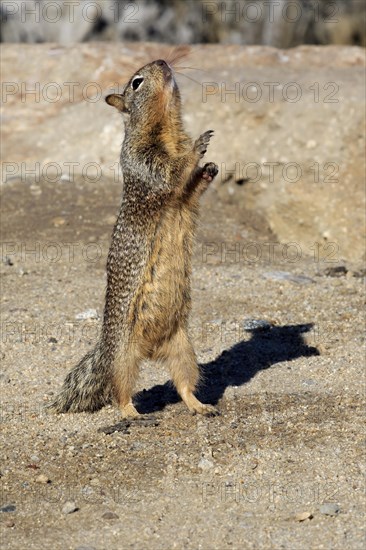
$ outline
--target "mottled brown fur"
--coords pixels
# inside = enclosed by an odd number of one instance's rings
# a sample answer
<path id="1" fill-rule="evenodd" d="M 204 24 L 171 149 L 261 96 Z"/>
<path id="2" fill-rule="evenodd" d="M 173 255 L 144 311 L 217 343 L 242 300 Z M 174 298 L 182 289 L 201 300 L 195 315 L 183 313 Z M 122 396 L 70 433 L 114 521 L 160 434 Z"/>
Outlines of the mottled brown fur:
<path id="1" fill-rule="evenodd" d="M 121 208 L 113 232 L 107 264 L 107 289 L 102 332 L 95 350 L 85 356 L 67 376 L 60 394 L 51 407 L 59 412 L 95 411 L 114 398 L 120 407 L 124 418 L 139 414 L 131 402 L 140 362 L 146 358 L 167 364 L 178 392 L 190 410 L 195 413 L 212 414 L 216 412 L 212 406 L 200 403 L 194 395 L 199 376 L 195 354 L 188 336 L 188 319 L 191 307 L 190 287 L 192 244 L 199 207 L 199 198 L 217 173 L 217 166 L 211 162 L 200 168 L 198 164 L 206 151 L 212 132 L 205 132 L 194 144 L 182 126 L 180 95 L 171 68 L 161 59 L 143 67 L 132 77 L 121 95 L 113 94 L 106 98 L 107 103 L 114 106 L 124 115 L 125 135 L 121 155 L 124 183 Z"/>

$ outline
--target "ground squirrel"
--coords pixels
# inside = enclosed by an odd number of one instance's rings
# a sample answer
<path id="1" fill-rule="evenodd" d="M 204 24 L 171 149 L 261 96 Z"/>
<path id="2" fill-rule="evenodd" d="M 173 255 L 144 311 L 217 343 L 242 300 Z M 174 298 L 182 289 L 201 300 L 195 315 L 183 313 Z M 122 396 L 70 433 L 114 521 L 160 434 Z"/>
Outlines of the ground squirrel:
<path id="1" fill-rule="evenodd" d="M 124 181 L 121 207 L 113 232 L 107 263 L 107 287 L 102 331 L 96 348 L 85 355 L 66 377 L 62 390 L 50 407 L 58 412 L 96 411 L 114 399 L 118 404 L 124 418 L 139 416 L 131 400 L 140 362 L 148 358 L 166 364 L 178 392 L 191 412 L 205 414 L 215 414 L 217 409 L 200 401 L 193 395 L 200 376 L 194 350 L 188 335 L 188 319 L 191 306 L 190 284 L 192 245 L 200 197 L 219 170 L 213 162 L 201 167 L 197 164 L 204 155 L 213 132 L 208 130 L 193 143 L 183 128 L 180 93 L 171 67 L 163 60 L 157 60 L 144 66 L 135 73 L 126 85 L 122 94 L 111 94 L 106 97 L 106 102 L 115 107 L 124 115 L 125 134 L 120 157 Z"/>

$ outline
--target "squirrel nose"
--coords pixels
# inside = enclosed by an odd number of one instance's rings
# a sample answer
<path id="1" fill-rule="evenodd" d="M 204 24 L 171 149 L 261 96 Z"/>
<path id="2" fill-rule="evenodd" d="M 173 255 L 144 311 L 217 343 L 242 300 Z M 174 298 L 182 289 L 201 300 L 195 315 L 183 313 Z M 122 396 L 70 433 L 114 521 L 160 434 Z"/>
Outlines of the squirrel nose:
<path id="1" fill-rule="evenodd" d="M 155 63 L 159 68 L 163 76 L 167 81 L 171 79 L 172 75 L 172 71 L 170 67 L 164 60 L 160 59 L 156 61 L 155 62 Z"/>

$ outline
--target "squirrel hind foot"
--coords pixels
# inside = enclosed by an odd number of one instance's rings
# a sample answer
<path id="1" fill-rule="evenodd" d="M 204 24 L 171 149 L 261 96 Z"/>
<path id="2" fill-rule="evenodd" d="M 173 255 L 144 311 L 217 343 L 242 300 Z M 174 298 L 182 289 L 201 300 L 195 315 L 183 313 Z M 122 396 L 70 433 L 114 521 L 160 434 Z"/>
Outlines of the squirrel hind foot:
<path id="1" fill-rule="evenodd" d="M 121 407 L 122 418 L 125 419 L 135 418 L 139 418 L 141 416 L 136 409 L 132 403 L 133 402 L 130 402 L 125 405 Z"/>
<path id="2" fill-rule="evenodd" d="M 200 402 L 198 403 L 200 403 L 199 407 L 192 410 L 191 411 L 193 415 L 200 414 L 204 416 L 211 417 L 220 415 L 220 413 L 217 408 L 209 404 L 204 404 Z"/>
<path id="3" fill-rule="evenodd" d="M 206 416 L 215 416 L 219 415 L 219 411 L 213 406 L 208 404 L 204 404 L 200 402 L 188 388 L 184 388 L 181 392 L 181 396 L 184 402 L 190 411 L 193 415 L 200 414 Z"/>

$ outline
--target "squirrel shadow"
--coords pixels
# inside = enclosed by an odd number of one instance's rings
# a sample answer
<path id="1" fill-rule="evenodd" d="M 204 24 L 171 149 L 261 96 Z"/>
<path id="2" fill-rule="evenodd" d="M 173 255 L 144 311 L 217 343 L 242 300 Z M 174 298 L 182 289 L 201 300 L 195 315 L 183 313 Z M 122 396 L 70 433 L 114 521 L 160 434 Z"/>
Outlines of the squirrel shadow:
<path id="1" fill-rule="evenodd" d="M 302 335 L 312 329 L 313 323 L 296 325 L 274 326 L 264 330 L 260 328 L 250 330 L 251 336 L 250 340 L 238 342 L 228 350 L 224 350 L 215 360 L 199 366 L 202 377 L 202 381 L 196 394 L 200 401 L 214 405 L 222 398 L 227 387 L 232 386 L 240 386 L 246 383 L 260 371 L 271 367 L 277 363 L 285 361 L 290 361 L 299 357 L 319 355 L 317 348 L 307 345 Z M 167 405 L 176 403 L 181 400 L 170 380 L 169 381 L 162 385 L 157 385 L 148 390 L 137 393 L 134 399 L 135 406 L 140 413 L 146 414 L 162 410 Z"/>

